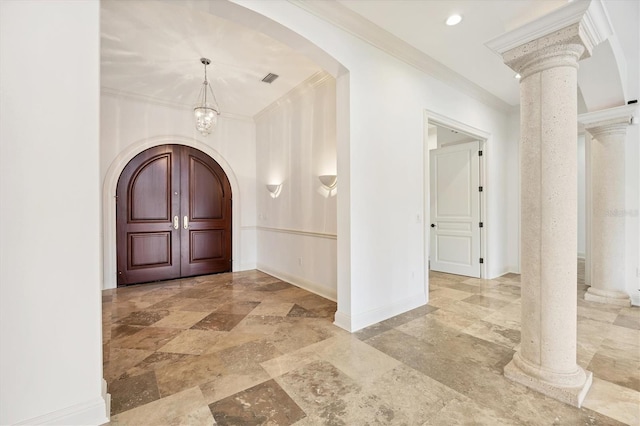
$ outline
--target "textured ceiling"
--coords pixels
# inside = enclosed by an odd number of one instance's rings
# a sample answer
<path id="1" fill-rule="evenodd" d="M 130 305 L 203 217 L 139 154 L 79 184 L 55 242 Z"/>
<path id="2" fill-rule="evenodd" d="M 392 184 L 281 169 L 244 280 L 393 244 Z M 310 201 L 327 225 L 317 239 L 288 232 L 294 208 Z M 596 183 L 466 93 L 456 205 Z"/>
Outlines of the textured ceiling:
<path id="1" fill-rule="evenodd" d="M 212 60 L 209 77 L 223 112 L 248 116 L 254 115 L 321 69 L 317 64 L 283 44 L 262 33 L 216 16 L 216 12 L 225 2 L 221 0 L 102 0 L 101 4 L 102 46 L 102 86 L 114 90 L 185 105 L 193 105 L 203 77 L 203 70 L 198 58 L 205 56 Z M 566 0 L 321 0 L 322 7 L 334 8 L 336 13 L 354 12 L 360 21 L 379 28 L 381 37 L 394 36 L 449 68 L 455 73 L 511 105 L 518 105 L 518 81 L 513 78 L 514 73 L 484 44 L 497 36 L 548 13 L 566 4 Z M 639 14 L 639 0 L 605 0 L 605 5 L 611 8 L 610 15 L 626 60 L 629 72 L 638 73 L 638 53 L 640 49 Z M 463 15 L 463 22 L 451 28 L 443 24 L 451 12 Z M 281 76 L 271 86 L 259 81 L 270 71 Z M 638 84 L 631 79 L 630 96 L 637 96 Z"/>
<path id="2" fill-rule="evenodd" d="M 207 68 L 208 77 L 223 113 L 243 115 L 251 117 L 311 76 L 321 70 L 318 65 L 279 42 L 261 33 L 234 23 L 193 7 L 190 2 L 162 2 L 149 0 L 137 1 L 103 0 L 101 6 L 101 85 L 109 89 L 144 96 L 163 101 L 192 106 L 195 102 L 203 80 L 203 67 L 199 60 L 202 56 L 212 59 L 212 65 Z M 270 71 L 280 76 L 273 84 L 266 84 L 260 80 Z M 201 6 L 207 2 L 195 2 Z"/>

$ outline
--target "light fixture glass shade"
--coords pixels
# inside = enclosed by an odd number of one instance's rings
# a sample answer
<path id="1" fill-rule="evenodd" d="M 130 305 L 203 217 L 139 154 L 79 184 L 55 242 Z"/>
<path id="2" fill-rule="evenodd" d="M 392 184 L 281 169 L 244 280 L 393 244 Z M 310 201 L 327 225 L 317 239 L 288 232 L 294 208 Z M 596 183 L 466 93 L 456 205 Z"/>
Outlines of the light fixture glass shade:
<path id="1" fill-rule="evenodd" d="M 278 184 L 267 184 L 266 187 L 269 192 L 271 197 L 273 198 L 277 198 L 280 194 L 282 186 L 282 183 Z"/>
<path id="2" fill-rule="evenodd" d="M 219 113 L 219 108 L 213 91 L 207 79 L 206 68 L 211 62 L 208 58 L 201 58 L 201 62 L 204 66 L 204 80 L 194 109 L 194 113 L 196 128 L 203 136 L 205 136 L 212 132 L 216 126 Z"/>
<path id="3" fill-rule="evenodd" d="M 329 189 L 333 189 L 336 186 L 337 182 L 337 176 L 335 175 L 322 175 L 317 177 L 319 178 L 319 179 L 323 186 L 324 186 Z"/>

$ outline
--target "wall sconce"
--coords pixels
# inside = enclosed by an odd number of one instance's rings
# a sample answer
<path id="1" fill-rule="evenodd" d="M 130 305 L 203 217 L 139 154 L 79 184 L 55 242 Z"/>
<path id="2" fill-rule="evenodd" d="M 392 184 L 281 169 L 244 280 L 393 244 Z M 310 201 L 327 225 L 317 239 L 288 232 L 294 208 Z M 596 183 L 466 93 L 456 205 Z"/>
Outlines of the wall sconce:
<path id="1" fill-rule="evenodd" d="M 269 192 L 271 197 L 273 198 L 277 198 L 280 194 L 282 187 L 282 183 L 278 184 L 267 184 L 266 187 Z"/>
<path id="2" fill-rule="evenodd" d="M 327 189 L 330 190 L 334 189 L 337 183 L 337 176 L 335 175 L 322 175 L 318 177 L 323 186 Z"/>
<path id="3" fill-rule="evenodd" d="M 337 183 L 337 175 L 321 175 L 317 177 L 323 185 L 317 190 L 323 197 L 327 198 L 333 196 L 338 192 L 336 187 Z"/>

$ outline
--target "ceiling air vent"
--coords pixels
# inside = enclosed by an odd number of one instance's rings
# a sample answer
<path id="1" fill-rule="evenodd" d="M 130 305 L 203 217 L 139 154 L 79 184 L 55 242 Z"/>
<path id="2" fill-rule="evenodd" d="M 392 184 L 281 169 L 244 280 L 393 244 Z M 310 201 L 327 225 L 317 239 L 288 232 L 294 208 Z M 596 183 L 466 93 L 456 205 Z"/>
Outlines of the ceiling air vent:
<path id="1" fill-rule="evenodd" d="M 271 84 L 274 81 L 279 77 L 277 74 L 269 73 L 262 79 L 263 82 Z"/>

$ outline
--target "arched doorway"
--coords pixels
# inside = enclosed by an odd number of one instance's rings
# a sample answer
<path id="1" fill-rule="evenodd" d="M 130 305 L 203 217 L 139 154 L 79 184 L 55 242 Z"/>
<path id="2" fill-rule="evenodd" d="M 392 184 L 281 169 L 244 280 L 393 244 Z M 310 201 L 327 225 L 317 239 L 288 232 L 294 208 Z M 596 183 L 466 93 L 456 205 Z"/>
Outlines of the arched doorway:
<path id="1" fill-rule="evenodd" d="M 138 154 L 125 167 L 119 177 L 116 193 L 116 209 L 118 286 L 197 275 L 231 271 L 232 235 L 231 227 L 232 209 L 232 193 L 229 179 L 219 164 L 203 152 L 191 147 L 173 144 L 153 147 Z"/>

